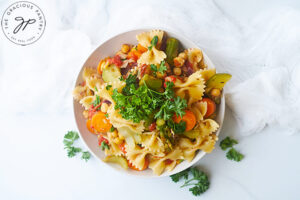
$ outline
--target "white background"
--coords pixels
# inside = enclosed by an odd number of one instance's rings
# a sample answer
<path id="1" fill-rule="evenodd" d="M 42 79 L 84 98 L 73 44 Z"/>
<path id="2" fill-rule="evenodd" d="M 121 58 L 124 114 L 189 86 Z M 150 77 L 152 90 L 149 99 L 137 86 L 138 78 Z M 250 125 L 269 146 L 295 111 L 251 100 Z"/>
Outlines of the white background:
<path id="1" fill-rule="evenodd" d="M 131 177 L 114 171 L 93 157 L 86 163 L 77 157 L 71 159 L 67 157 L 62 143 L 64 134 L 69 130 L 77 130 L 73 116 L 71 91 L 78 72 L 84 61 L 93 49 L 112 35 L 131 28 L 139 28 L 144 25 L 159 26 L 166 26 L 179 30 L 191 39 L 195 38 L 198 44 L 208 48 L 208 55 L 217 61 L 222 58 L 217 50 L 209 50 L 210 41 L 218 47 L 229 44 L 217 39 L 222 34 L 229 38 L 231 28 L 218 17 L 221 13 L 236 24 L 236 27 L 246 27 L 258 16 L 273 10 L 287 8 L 300 13 L 300 2 L 296 0 L 283 1 L 233 0 L 199 1 L 181 3 L 181 1 L 170 1 L 162 6 L 156 1 L 149 3 L 137 3 L 141 1 L 129 1 L 128 6 L 122 1 L 81 1 L 52 1 L 44 2 L 34 1 L 44 12 L 47 22 L 45 33 L 39 41 L 32 45 L 24 47 L 13 44 L 0 33 L 0 92 L 1 98 L 0 125 L 0 199 L 65 199 L 214 199 L 284 199 L 295 200 L 300 198 L 300 162 L 299 158 L 300 146 L 300 134 L 288 136 L 285 131 L 271 126 L 256 134 L 246 137 L 240 135 L 231 111 L 227 108 L 223 130 L 221 131 L 220 140 L 229 135 L 238 139 L 237 149 L 245 155 L 245 159 L 239 163 L 227 160 L 223 151 L 217 146 L 215 150 L 196 164 L 210 176 L 210 189 L 200 197 L 195 198 L 186 188 L 180 189 L 180 183 L 174 184 L 169 177 L 149 179 Z M 203 41 L 192 33 L 198 27 L 211 29 Z M 0 1 L 0 15 L 12 3 L 11 1 Z M 204 21 L 219 28 L 213 33 L 212 27 L 200 23 Z M 144 24 L 139 22 L 138 18 L 146 18 L 149 14 L 148 21 Z M 272 19 L 264 18 L 266 26 Z M 232 29 L 232 39 L 236 36 Z M 239 82 L 233 79 L 232 85 Z M 288 52 L 293 55 L 300 52 Z M 200 8 L 207 8 L 206 13 Z M 79 140 L 78 145 L 83 146 Z M 222 27 L 226 32 L 222 32 Z"/>

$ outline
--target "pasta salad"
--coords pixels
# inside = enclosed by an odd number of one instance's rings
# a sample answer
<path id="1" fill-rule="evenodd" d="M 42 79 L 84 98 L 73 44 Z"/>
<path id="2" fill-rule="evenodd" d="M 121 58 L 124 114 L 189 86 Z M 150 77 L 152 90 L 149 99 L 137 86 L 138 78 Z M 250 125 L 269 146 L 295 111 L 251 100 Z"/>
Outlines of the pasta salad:
<path id="1" fill-rule="evenodd" d="M 218 138 L 215 133 L 220 125 L 214 120 L 220 103 L 223 87 L 231 78 L 230 74 L 216 73 L 216 69 L 207 67 L 201 50 L 196 48 L 183 49 L 179 41 L 175 38 L 168 37 L 162 30 L 152 30 L 136 35 L 138 45 L 123 44 L 118 52 L 111 57 L 101 59 L 97 68 L 84 68 L 82 74 L 83 81 L 73 90 L 73 96 L 84 108 L 83 115 L 86 119 L 87 130 L 98 137 L 99 150 L 104 150 L 106 157 L 103 161 L 120 164 L 125 169 L 129 168 L 140 171 L 150 168 L 155 174 L 159 175 L 165 171 L 171 171 L 183 160 L 192 161 L 199 149 L 210 154 Z"/>

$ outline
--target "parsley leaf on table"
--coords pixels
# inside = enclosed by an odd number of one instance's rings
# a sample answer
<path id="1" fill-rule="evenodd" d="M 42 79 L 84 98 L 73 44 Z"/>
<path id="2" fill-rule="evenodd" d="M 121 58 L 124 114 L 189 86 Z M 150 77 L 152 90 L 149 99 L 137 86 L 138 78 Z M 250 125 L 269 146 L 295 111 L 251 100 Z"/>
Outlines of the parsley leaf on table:
<path id="1" fill-rule="evenodd" d="M 170 176 L 172 180 L 172 181 L 176 183 L 177 182 L 182 178 L 186 179 L 184 180 L 188 179 L 188 176 L 190 169 L 186 169 L 186 170 L 180 172 L 176 174 Z"/>
<path id="2" fill-rule="evenodd" d="M 239 143 L 234 139 L 231 138 L 227 136 L 227 137 L 220 142 L 220 146 L 222 150 L 226 150 L 227 148 L 234 147 L 232 146 Z"/>
<path id="3" fill-rule="evenodd" d="M 82 152 L 82 154 L 81 159 L 85 160 L 87 162 L 90 158 L 91 155 L 90 154 L 88 151 L 84 151 L 86 152 Z"/>
<path id="4" fill-rule="evenodd" d="M 189 188 L 189 191 L 191 191 L 193 195 L 198 196 L 205 192 L 209 187 L 209 183 L 210 185 L 208 178 L 206 174 L 195 167 L 191 168 L 190 168 L 176 174 L 170 176 L 173 182 L 177 182 L 182 178 L 184 178 L 185 182 L 184 183 L 181 187 L 192 186 L 194 187 Z M 189 179 L 189 174 L 193 175 L 191 176 L 193 177 Z"/>
<path id="5" fill-rule="evenodd" d="M 226 156 L 229 160 L 233 160 L 237 162 L 241 161 L 244 157 L 244 155 L 238 152 L 236 149 L 232 148 L 227 152 Z"/>
<path id="6" fill-rule="evenodd" d="M 87 161 L 90 157 L 90 153 L 88 152 L 84 152 L 83 153 L 81 148 L 73 146 L 75 139 L 76 141 L 79 137 L 78 133 L 75 131 L 68 131 L 67 134 L 64 135 L 64 139 L 63 142 L 65 146 L 64 149 L 68 150 L 67 151 L 67 156 L 71 158 L 72 157 L 73 157 L 78 153 L 82 152 L 82 156 L 82 160 L 83 159 Z"/>

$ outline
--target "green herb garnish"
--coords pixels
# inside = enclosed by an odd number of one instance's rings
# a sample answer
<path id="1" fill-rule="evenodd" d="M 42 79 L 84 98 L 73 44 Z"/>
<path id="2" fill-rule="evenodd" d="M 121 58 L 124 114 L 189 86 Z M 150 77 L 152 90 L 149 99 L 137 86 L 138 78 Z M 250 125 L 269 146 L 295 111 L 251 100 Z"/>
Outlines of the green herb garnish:
<path id="1" fill-rule="evenodd" d="M 109 117 L 108 113 L 105 113 L 105 117 L 108 118 Z"/>
<path id="2" fill-rule="evenodd" d="M 222 150 L 225 150 L 231 147 L 234 147 L 232 146 L 239 143 L 234 139 L 231 138 L 227 136 L 227 137 L 220 142 L 220 146 Z"/>
<path id="3" fill-rule="evenodd" d="M 102 141 L 101 144 L 101 146 L 100 146 L 102 150 L 109 149 L 109 145 L 104 141 Z"/>
<path id="4" fill-rule="evenodd" d="M 113 126 L 110 128 L 110 132 L 113 132 L 115 129 Z"/>
<path id="5" fill-rule="evenodd" d="M 97 106 L 101 103 L 100 96 L 96 95 L 96 99 L 91 103 L 95 108 Z"/>
<path id="6" fill-rule="evenodd" d="M 107 85 L 106 88 L 106 90 L 111 90 L 109 89 L 113 86 L 111 85 Z"/>
<path id="7" fill-rule="evenodd" d="M 86 151 L 87 152 L 83 152 L 81 148 L 73 146 L 75 139 L 76 141 L 79 137 L 78 133 L 74 131 L 68 131 L 67 134 L 65 134 L 63 142 L 65 146 L 64 148 L 65 150 L 66 148 L 68 157 L 74 157 L 77 153 L 81 152 L 82 152 L 82 158 L 83 159 L 86 161 L 90 158 L 90 153 Z"/>
<path id="8" fill-rule="evenodd" d="M 96 86 L 94 88 L 97 93 L 98 91 L 98 90 Z"/>
<path id="9" fill-rule="evenodd" d="M 82 152 L 81 160 L 82 159 L 86 161 L 88 161 L 90 159 L 91 155 L 88 151 L 84 151 L 86 152 Z"/>
<path id="10" fill-rule="evenodd" d="M 205 192 L 209 187 L 209 183 L 210 185 L 208 178 L 206 174 L 195 167 L 191 168 L 190 168 L 176 174 L 170 176 L 173 182 L 178 182 L 182 177 L 185 181 L 184 184 L 180 187 L 192 186 L 194 187 L 189 188 L 189 191 L 191 191 L 193 195 L 198 196 Z M 192 178 L 189 179 L 189 176 L 191 173 L 192 177 Z"/>
<path id="11" fill-rule="evenodd" d="M 153 72 L 154 76 L 156 76 L 156 72 L 158 72 L 162 74 L 164 74 L 167 69 L 166 64 L 165 66 L 165 61 L 162 61 L 160 64 L 159 68 L 157 68 L 157 66 L 153 64 L 150 65 L 150 67 Z"/>
<path id="12" fill-rule="evenodd" d="M 232 148 L 227 152 L 226 156 L 229 160 L 233 160 L 237 162 L 241 161 L 244 157 L 244 155 L 238 152 L 236 149 Z"/>
<path id="13" fill-rule="evenodd" d="M 158 41 L 158 36 L 155 35 L 152 39 L 151 42 L 151 46 L 148 47 L 148 49 L 149 51 L 153 49 L 152 48 L 156 46 Z"/>
<path id="14" fill-rule="evenodd" d="M 176 132 L 180 132 L 184 126 L 183 123 L 176 125 L 172 124 L 172 117 L 175 113 L 177 116 L 181 116 L 185 114 L 185 109 L 187 106 L 186 100 L 179 97 L 175 97 L 174 89 L 173 88 L 174 84 L 171 82 L 166 83 L 167 86 L 164 92 L 161 93 L 150 89 L 144 84 L 137 88 L 136 81 L 135 82 L 136 77 L 134 76 L 134 80 L 131 76 L 126 79 L 126 85 L 121 93 L 114 89 L 112 97 L 116 103 L 115 109 L 119 109 L 119 113 L 121 114 L 124 119 L 131 120 L 136 123 L 138 123 L 142 120 L 147 120 L 152 113 L 156 112 L 154 119 L 160 118 L 170 122 L 166 123 L 173 126 L 169 128 L 173 128 L 177 127 Z"/>

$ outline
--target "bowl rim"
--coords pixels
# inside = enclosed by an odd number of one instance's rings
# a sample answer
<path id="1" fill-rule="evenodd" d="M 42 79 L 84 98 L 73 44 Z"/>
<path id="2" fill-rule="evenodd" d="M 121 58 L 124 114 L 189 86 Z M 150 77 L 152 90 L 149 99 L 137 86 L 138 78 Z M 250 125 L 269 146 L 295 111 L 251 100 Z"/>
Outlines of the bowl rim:
<path id="1" fill-rule="evenodd" d="M 80 139 L 83 141 L 84 145 L 95 158 L 100 161 L 101 165 L 108 169 L 112 169 L 117 172 L 124 175 L 125 174 L 136 177 L 145 178 L 160 178 L 178 173 L 192 166 L 201 160 L 207 153 L 203 151 L 198 151 L 192 161 L 188 163 L 188 166 L 183 168 L 179 170 L 175 170 L 175 168 L 171 171 L 167 173 L 163 172 L 160 176 L 153 173 L 151 176 L 147 175 L 148 176 L 142 175 L 142 170 L 137 174 L 128 173 L 127 171 L 132 169 L 123 170 L 119 170 L 111 165 L 110 163 L 106 163 L 93 152 L 87 143 L 84 137 L 79 128 L 78 119 L 76 115 L 76 104 L 78 103 L 73 97 L 73 113 L 77 129 L 79 133 Z M 116 33 L 112 36 L 107 38 L 103 41 L 92 51 L 88 57 L 84 62 L 77 76 L 75 83 L 75 88 L 78 84 L 79 77 L 82 73 L 83 69 L 89 60 L 98 49 L 99 47 L 121 35 L 126 34 L 130 32 L 138 31 L 161 30 L 176 36 L 180 35 L 180 38 L 187 41 L 194 46 L 200 49 L 207 60 L 211 63 L 214 68 L 216 68 L 214 64 L 211 60 L 207 55 L 205 51 L 184 35 L 172 29 L 173 30 L 163 27 L 142 27 L 138 28 L 128 29 L 124 31 Z M 218 106 L 220 107 L 218 115 L 220 115 L 219 127 L 215 134 L 219 136 L 222 128 L 226 109 L 224 96 L 225 90 L 223 89 L 221 100 L 221 104 Z M 197 159 L 196 157 L 200 152 L 201 154 Z"/>

